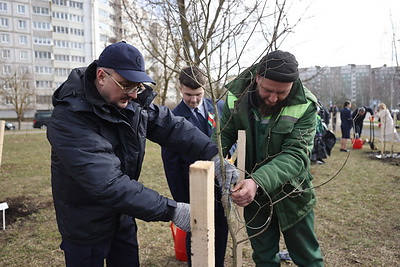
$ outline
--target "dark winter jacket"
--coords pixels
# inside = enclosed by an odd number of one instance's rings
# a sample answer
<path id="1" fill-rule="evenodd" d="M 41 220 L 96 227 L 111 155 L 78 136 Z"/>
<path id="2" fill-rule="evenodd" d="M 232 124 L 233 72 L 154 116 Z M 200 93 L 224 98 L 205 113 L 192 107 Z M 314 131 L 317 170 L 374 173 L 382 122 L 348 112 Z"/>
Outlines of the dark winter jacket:
<path id="1" fill-rule="evenodd" d="M 79 245 L 91 245 L 109 238 L 116 232 L 121 216 L 127 215 L 147 221 L 170 221 L 177 203 L 138 183 L 145 151 L 146 138 L 163 146 L 173 148 L 185 153 L 190 153 L 201 159 L 211 159 L 217 152 L 215 145 L 211 143 L 209 137 L 181 117 L 174 116 L 167 108 L 150 104 L 156 95 L 150 87 L 135 100 L 130 102 L 126 108 L 121 110 L 105 102 L 94 85 L 95 73 L 97 65 L 95 61 L 87 68 L 74 69 L 65 82 L 54 93 L 52 119 L 47 131 L 47 136 L 52 148 L 51 158 L 52 188 L 58 226 L 63 238 Z"/>

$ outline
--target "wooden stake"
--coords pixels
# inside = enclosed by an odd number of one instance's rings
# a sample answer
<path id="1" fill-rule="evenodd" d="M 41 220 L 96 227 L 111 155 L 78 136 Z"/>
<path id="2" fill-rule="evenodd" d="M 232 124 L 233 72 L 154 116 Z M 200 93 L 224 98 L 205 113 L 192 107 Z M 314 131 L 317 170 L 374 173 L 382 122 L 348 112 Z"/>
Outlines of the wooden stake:
<path id="1" fill-rule="evenodd" d="M 5 122 L 4 120 L 0 120 L 0 167 L 2 163 L 2 155 L 4 140 L 5 126 Z"/>
<path id="2" fill-rule="evenodd" d="M 245 177 L 245 162 L 246 156 L 245 158 L 246 146 L 246 135 L 244 130 L 240 130 L 238 133 L 237 150 L 238 150 L 237 159 L 237 165 L 239 172 L 239 177 L 238 181 L 243 180 Z M 236 254 L 237 258 L 236 263 L 237 261 L 237 266 L 243 266 L 243 243 L 241 243 L 237 245 Z M 236 220 L 237 224 L 237 229 L 240 229 L 237 234 L 237 236 L 236 240 L 240 241 L 240 240 L 244 239 L 246 235 L 245 228 L 240 228 L 244 226 L 238 221 L 240 220 Z M 244 218 L 244 211 L 243 207 L 238 207 L 238 214 L 240 218 Z"/>
<path id="3" fill-rule="evenodd" d="M 192 266 L 194 267 L 215 266 L 215 248 L 214 209 L 214 162 L 208 161 L 196 161 L 194 164 L 190 165 L 190 174 L 189 178 L 190 182 L 191 223 L 191 251 L 192 255 L 187 256 L 191 258 Z"/>

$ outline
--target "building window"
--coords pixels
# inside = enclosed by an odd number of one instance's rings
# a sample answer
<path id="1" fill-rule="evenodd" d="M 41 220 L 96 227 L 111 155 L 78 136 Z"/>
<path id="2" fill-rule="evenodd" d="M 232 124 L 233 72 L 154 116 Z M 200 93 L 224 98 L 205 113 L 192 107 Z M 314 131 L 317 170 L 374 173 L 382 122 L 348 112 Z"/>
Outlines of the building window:
<path id="1" fill-rule="evenodd" d="M 18 28 L 21 29 L 25 30 L 27 28 L 27 24 L 26 20 L 18 20 Z"/>
<path id="2" fill-rule="evenodd" d="M 20 3 L 17 7 L 17 12 L 20 14 L 25 14 L 26 12 L 26 6 L 24 5 L 20 5 Z"/>
<path id="3" fill-rule="evenodd" d="M 57 5 L 66 6 L 67 6 L 67 0 L 52 0 L 52 3 Z"/>
<path id="4" fill-rule="evenodd" d="M 28 74 L 30 73 L 30 69 L 29 66 L 19 66 L 19 73 L 22 74 Z M 25 87 L 28 88 L 28 87 L 29 86 Z"/>
<path id="5" fill-rule="evenodd" d="M 83 3 L 74 1 L 69 1 L 69 6 L 74 8 L 83 9 Z"/>
<path id="6" fill-rule="evenodd" d="M 0 2 L 0 11 L 5 12 L 9 9 L 8 8 L 7 3 L 3 2 Z"/>
<path id="7" fill-rule="evenodd" d="M 20 35 L 19 38 L 19 44 L 22 45 L 27 45 L 28 43 L 28 36 L 24 35 Z"/>
<path id="8" fill-rule="evenodd" d="M 39 15 L 49 15 L 49 8 L 41 7 L 37 6 L 33 6 L 33 13 Z"/>
<path id="9" fill-rule="evenodd" d="M 52 81 L 46 80 L 36 80 L 36 88 L 40 89 L 41 88 L 43 89 L 52 88 Z"/>
<path id="10" fill-rule="evenodd" d="M 1 34 L 0 37 L 1 43 L 10 43 L 10 35 L 8 34 Z"/>
<path id="11" fill-rule="evenodd" d="M 52 102 L 52 96 L 50 95 L 37 95 L 36 98 L 36 103 L 39 104 L 48 104 Z"/>
<path id="12" fill-rule="evenodd" d="M 35 44 L 47 45 L 51 45 L 52 43 L 52 39 L 47 37 L 38 36 L 34 36 L 33 39 Z"/>
<path id="13" fill-rule="evenodd" d="M 12 70 L 11 65 L 3 65 L 2 68 L 2 74 L 11 74 L 12 72 Z"/>
<path id="14" fill-rule="evenodd" d="M 9 27 L 9 19 L 7 18 L 0 18 L 0 26 L 3 27 Z"/>
<path id="15" fill-rule="evenodd" d="M 40 66 L 35 66 L 35 73 L 40 74 L 53 74 L 53 69 L 52 67 Z"/>
<path id="16" fill-rule="evenodd" d="M 28 51 L 20 51 L 20 60 L 25 60 L 23 61 L 28 60 Z"/>
<path id="17" fill-rule="evenodd" d="M 68 55 L 55 55 L 55 60 L 58 61 L 70 61 L 70 56 Z"/>
<path id="18" fill-rule="evenodd" d="M 71 61 L 74 62 L 85 62 L 85 57 L 79 56 L 71 56 Z"/>
<path id="19" fill-rule="evenodd" d="M 35 51 L 35 58 L 40 59 L 51 59 L 51 54 L 50 52 L 42 51 Z"/>
<path id="20" fill-rule="evenodd" d="M 39 30 L 51 30 L 51 26 L 50 23 L 46 22 L 42 22 L 34 21 L 33 24 L 33 28 Z"/>
<path id="21" fill-rule="evenodd" d="M 1 53 L 2 58 L 5 58 L 6 59 L 11 57 L 11 51 L 9 50 L 2 50 Z"/>
<path id="22" fill-rule="evenodd" d="M 55 68 L 55 70 L 54 71 L 57 76 L 68 76 L 69 74 L 72 70 L 73 69 L 67 68 Z"/>
<path id="23" fill-rule="evenodd" d="M 69 20 L 69 15 L 68 13 L 58 12 L 52 12 L 53 19 L 54 18 L 62 20 Z"/>
<path id="24" fill-rule="evenodd" d="M 69 28 L 67 27 L 57 26 L 53 26 L 53 31 L 57 33 L 68 34 L 69 32 Z"/>

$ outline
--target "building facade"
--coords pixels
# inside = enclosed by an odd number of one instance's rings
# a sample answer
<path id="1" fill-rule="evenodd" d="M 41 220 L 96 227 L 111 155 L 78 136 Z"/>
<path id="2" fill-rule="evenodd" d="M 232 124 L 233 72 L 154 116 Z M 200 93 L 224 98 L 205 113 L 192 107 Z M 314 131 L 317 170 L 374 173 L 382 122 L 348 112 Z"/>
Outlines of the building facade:
<path id="1" fill-rule="evenodd" d="M 300 76 L 305 86 L 309 89 L 316 95 L 323 105 L 327 107 L 334 104 L 340 107 L 346 100 L 350 100 L 354 107 L 366 105 L 372 107 L 376 106 L 378 102 L 383 102 L 391 109 L 399 109 L 400 99 L 400 67 L 389 67 L 385 66 L 377 68 L 373 68 L 369 65 L 360 65 L 348 64 L 350 65 L 335 67 L 313 67 L 300 69 Z"/>
<path id="2" fill-rule="evenodd" d="M 15 114 L 15 101 L 26 101 L 26 117 L 32 115 L 34 110 L 43 109 L 51 109 L 51 96 L 55 89 L 65 80 L 72 69 L 76 67 L 86 66 L 96 59 L 104 48 L 111 43 L 123 38 L 121 11 L 119 0 L 112 1 L 106 0 L 0 0 L 0 60 L 1 64 L 0 75 L 0 111 L 4 111 L 2 117 L 6 117 L 5 110 Z M 24 82 L 17 84 L 13 83 L 12 77 Z M 17 98 L 16 93 L 25 95 L 25 98 Z"/>

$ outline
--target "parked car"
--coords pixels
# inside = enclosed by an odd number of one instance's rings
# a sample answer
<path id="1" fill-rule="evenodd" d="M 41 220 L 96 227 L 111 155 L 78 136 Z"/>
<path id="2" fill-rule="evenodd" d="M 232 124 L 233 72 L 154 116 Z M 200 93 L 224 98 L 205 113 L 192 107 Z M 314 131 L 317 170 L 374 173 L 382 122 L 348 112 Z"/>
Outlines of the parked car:
<path id="1" fill-rule="evenodd" d="M 48 123 L 50 122 L 52 111 L 50 110 L 37 110 L 35 113 L 33 123 L 33 128 L 38 128 L 43 129 L 47 128 Z"/>
<path id="2" fill-rule="evenodd" d="M 5 130 L 15 130 L 16 129 L 15 125 L 14 125 L 10 122 L 5 122 Z"/>

